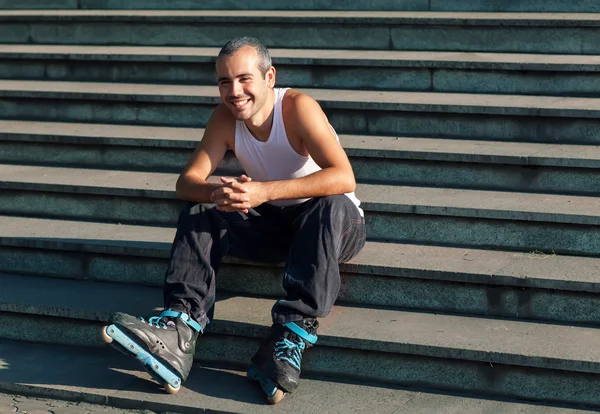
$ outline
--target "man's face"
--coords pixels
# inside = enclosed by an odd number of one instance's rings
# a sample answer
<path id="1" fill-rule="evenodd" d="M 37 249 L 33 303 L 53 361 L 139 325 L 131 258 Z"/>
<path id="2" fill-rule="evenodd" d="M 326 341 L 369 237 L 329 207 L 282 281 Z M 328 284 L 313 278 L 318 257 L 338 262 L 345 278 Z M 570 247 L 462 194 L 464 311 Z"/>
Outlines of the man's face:
<path id="1" fill-rule="evenodd" d="M 217 62 L 216 67 L 220 95 L 223 102 L 230 110 L 237 120 L 249 120 L 263 108 L 268 96 L 268 89 L 274 86 L 274 69 L 271 68 L 264 77 L 258 68 L 259 58 L 256 51 L 253 47 L 247 46 L 236 51 L 233 55 L 219 58 Z"/>

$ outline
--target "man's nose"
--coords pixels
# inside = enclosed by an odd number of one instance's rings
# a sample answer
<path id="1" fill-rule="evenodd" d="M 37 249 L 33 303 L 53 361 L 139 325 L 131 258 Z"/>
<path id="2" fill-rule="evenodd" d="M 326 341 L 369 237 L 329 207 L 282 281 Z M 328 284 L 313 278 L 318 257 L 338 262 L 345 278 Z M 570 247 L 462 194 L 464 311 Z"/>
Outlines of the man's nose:
<path id="1" fill-rule="evenodd" d="M 235 80 L 232 84 L 232 92 L 233 96 L 238 96 L 243 95 L 243 91 L 242 86 L 240 82 L 235 82 Z"/>

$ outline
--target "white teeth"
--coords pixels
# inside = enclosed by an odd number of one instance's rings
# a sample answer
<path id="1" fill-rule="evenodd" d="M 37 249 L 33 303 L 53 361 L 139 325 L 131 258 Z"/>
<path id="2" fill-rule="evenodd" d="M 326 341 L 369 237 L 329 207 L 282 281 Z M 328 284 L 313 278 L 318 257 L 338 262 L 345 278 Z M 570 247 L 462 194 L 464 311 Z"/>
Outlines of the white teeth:
<path id="1" fill-rule="evenodd" d="M 247 100 L 243 100 L 245 101 L 236 101 L 231 103 L 236 107 L 240 107 L 244 105 L 249 101 Z"/>

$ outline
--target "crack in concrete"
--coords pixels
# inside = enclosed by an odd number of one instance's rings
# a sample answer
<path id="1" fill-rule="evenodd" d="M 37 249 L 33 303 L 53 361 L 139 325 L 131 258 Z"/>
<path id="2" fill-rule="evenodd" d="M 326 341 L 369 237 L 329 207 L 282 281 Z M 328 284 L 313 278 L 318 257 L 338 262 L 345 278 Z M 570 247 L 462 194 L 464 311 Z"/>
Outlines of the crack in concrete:
<path id="1" fill-rule="evenodd" d="M 420 392 L 418 392 L 412 396 L 396 409 L 392 414 L 398 413 L 400 409 L 406 405 L 415 398 L 422 393 Z"/>

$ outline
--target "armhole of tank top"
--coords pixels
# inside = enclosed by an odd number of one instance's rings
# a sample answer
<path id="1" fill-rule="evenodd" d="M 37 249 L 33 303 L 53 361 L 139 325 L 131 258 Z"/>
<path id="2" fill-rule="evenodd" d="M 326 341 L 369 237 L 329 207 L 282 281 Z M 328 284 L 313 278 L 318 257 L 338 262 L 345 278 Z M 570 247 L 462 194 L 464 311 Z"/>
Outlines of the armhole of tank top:
<path id="1" fill-rule="evenodd" d="M 281 97 L 279 103 L 280 123 L 280 127 L 284 134 L 284 140 L 289 151 L 297 157 L 299 157 L 299 159 L 306 160 L 312 159 L 312 157 L 302 155 L 295 151 L 291 144 L 289 140 L 288 134 L 286 129 L 283 114 L 283 100 L 287 91 L 291 88 L 286 88 Z"/>

